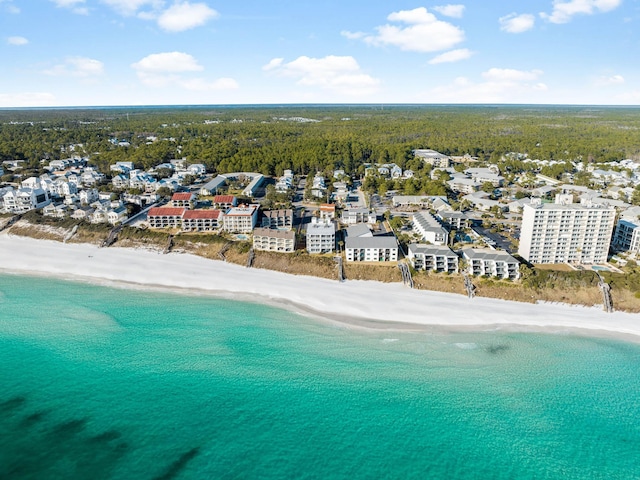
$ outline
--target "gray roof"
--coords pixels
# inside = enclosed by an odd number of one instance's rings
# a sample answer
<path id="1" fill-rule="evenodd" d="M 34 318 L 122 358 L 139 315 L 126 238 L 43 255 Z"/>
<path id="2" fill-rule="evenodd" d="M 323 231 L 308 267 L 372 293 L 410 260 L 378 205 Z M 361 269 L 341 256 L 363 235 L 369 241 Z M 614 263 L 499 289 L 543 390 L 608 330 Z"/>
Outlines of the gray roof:
<path id="1" fill-rule="evenodd" d="M 209 191 L 214 191 L 218 188 L 226 184 L 227 179 L 225 177 L 218 175 L 213 179 L 203 186 L 202 188 Z"/>
<path id="2" fill-rule="evenodd" d="M 519 263 L 519 261 L 505 251 L 501 251 L 485 249 L 474 249 L 470 248 L 462 250 L 463 256 L 471 260 L 477 259 L 481 260 L 500 261 L 511 263 Z"/>
<path id="3" fill-rule="evenodd" d="M 365 248 L 378 248 L 389 249 L 398 248 L 396 240 L 394 236 L 374 236 L 370 237 L 347 237 L 345 240 L 345 248 L 356 248 L 360 249 Z"/>
<path id="4" fill-rule="evenodd" d="M 272 238 L 282 238 L 291 240 L 295 240 L 295 232 L 291 230 L 280 230 L 264 228 L 255 228 L 253 232 L 254 237 L 257 236 L 264 236 Z"/>
<path id="5" fill-rule="evenodd" d="M 366 224 L 362 223 L 356 224 L 351 226 L 347 228 L 346 233 L 347 237 L 355 237 L 372 236 L 372 232 Z"/>
<path id="6" fill-rule="evenodd" d="M 434 255 L 452 257 L 457 257 L 459 256 L 448 247 L 444 245 L 440 245 L 418 244 L 413 243 L 408 246 L 408 251 L 414 254 L 414 255 L 418 253 L 426 255 Z"/>

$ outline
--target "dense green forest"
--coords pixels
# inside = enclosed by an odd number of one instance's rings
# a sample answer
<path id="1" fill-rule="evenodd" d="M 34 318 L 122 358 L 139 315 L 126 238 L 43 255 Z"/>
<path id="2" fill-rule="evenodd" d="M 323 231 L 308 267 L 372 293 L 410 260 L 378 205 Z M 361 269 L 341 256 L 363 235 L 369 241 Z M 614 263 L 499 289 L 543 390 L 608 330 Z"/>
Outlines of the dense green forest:
<path id="1" fill-rule="evenodd" d="M 404 168 L 420 169 L 420 163 L 412 159 L 411 151 L 416 148 L 429 148 L 451 155 L 468 155 L 495 162 L 508 152 L 520 152 L 533 159 L 579 160 L 586 162 L 603 162 L 640 157 L 640 108 L 546 106 L 341 106 L 201 107 L 151 107 L 72 109 L 0 109 L 0 160 L 25 159 L 31 168 L 37 168 L 41 160 L 70 157 L 69 145 L 83 144 L 75 153 L 90 155 L 91 162 L 106 172 L 109 164 L 122 160 L 134 161 L 137 167 L 146 168 L 167 160 L 185 157 L 192 163 L 205 163 L 213 172 L 257 171 L 270 175 L 281 175 L 284 169 L 291 169 L 298 174 L 342 168 L 348 173 L 357 173 L 364 163 L 393 162 Z M 131 146 L 119 146 L 112 143 L 115 139 L 129 142 Z"/>

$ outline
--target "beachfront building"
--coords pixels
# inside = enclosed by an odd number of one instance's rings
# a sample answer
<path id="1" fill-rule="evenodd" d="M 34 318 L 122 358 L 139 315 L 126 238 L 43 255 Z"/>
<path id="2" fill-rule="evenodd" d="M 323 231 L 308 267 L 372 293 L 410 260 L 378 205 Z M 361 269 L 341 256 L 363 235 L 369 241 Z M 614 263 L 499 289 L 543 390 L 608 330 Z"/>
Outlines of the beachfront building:
<path id="1" fill-rule="evenodd" d="M 633 220 L 626 218 L 621 218 L 616 225 L 615 232 L 612 243 L 613 248 L 617 251 L 625 251 L 633 253 L 637 253 L 640 252 L 640 223 L 637 219 Z"/>
<path id="2" fill-rule="evenodd" d="M 287 253 L 291 253 L 295 251 L 295 232 L 291 230 L 279 230 L 267 228 L 256 228 L 253 233 L 253 245 L 254 249 L 264 251 L 269 251 Z"/>
<path id="3" fill-rule="evenodd" d="M 409 244 L 407 257 L 413 268 L 417 270 L 421 270 L 437 272 L 458 273 L 459 263 L 459 257 L 448 247 L 444 245 L 439 245 L 417 244 Z"/>
<path id="4" fill-rule="evenodd" d="M 523 217 L 518 254 L 531 263 L 540 264 L 570 263 L 583 264 L 601 264 L 606 263 L 615 220 L 615 208 L 605 204 L 594 204 L 587 201 L 581 204 L 570 203 L 570 198 L 562 195 L 557 197 L 555 204 L 543 204 L 537 201 L 523 207 Z"/>
<path id="5" fill-rule="evenodd" d="M 185 210 L 182 217 L 182 230 L 186 232 L 195 232 L 214 231 L 219 230 L 222 226 L 222 220 L 224 215 L 221 210 L 213 209 L 207 209 L 205 210 Z"/>
<path id="6" fill-rule="evenodd" d="M 259 205 L 255 204 L 248 205 L 242 205 L 230 208 L 225 214 L 223 218 L 223 229 L 228 232 L 245 234 L 247 233 L 251 233 L 256 226 L 259 212 Z"/>
<path id="7" fill-rule="evenodd" d="M 42 208 L 50 203 L 50 199 L 46 191 L 41 188 L 34 188 L 25 187 L 14 190 L 10 190 L 3 195 L 3 200 L 4 208 L 7 212 L 19 214 L 33 209 Z"/>
<path id="8" fill-rule="evenodd" d="M 516 280 L 520 278 L 519 263 L 515 258 L 506 252 L 488 249 L 474 249 L 471 248 L 462 250 L 462 255 L 467 264 L 467 273 L 474 276 L 489 276 L 504 279 Z"/>
<path id="9" fill-rule="evenodd" d="M 185 209 L 176 207 L 154 207 L 149 210 L 147 214 L 147 220 L 150 228 L 180 228 L 182 225 L 182 219 Z"/>
<path id="10" fill-rule="evenodd" d="M 437 245 L 444 245 L 448 244 L 448 232 L 429 211 L 421 211 L 415 213 L 412 220 L 414 232 L 422 237 L 423 241 L 426 242 Z"/>
<path id="11" fill-rule="evenodd" d="M 306 235 L 306 246 L 308 253 L 314 254 L 334 252 L 335 247 L 335 234 L 336 230 L 335 225 L 332 221 L 324 220 L 322 221 L 314 221 L 308 225 Z"/>
<path id="12" fill-rule="evenodd" d="M 195 208 L 194 207 L 196 196 L 194 193 L 184 192 L 174 193 L 171 199 L 171 203 L 173 207 L 179 207 L 189 209 Z"/>
<path id="13" fill-rule="evenodd" d="M 345 241 L 345 257 L 347 262 L 397 262 L 398 258 L 398 245 L 395 236 L 382 235 L 374 236 L 367 226 L 363 224 L 358 224 L 352 226 L 347 229 Z"/>
<path id="14" fill-rule="evenodd" d="M 283 229 L 291 229 L 293 225 L 293 209 L 281 209 L 279 210 L 275 210 L 263 211 L 262 224 L 262 228 Z"/>

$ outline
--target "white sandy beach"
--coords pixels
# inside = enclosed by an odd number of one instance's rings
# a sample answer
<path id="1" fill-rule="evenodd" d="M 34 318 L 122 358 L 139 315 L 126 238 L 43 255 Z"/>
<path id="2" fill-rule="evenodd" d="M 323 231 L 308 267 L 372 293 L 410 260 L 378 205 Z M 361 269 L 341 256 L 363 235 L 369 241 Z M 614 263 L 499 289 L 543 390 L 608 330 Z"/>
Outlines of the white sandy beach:
<path id="1" fill-rule="evenodd" d="M 330 319 L 342 319 L 349 317 L 357 321 L 395 322 L 399 325 L 414 324 L 451 328 L 472 327 L 478 330 L 509 329 L 558 332 L 581 331 L 595 336 L 610 335 L 625 337 L 633 341 L 640 341 L 640 315 L 620 312 L 607 313 L 598 308 L 551 304 L 530 304 L 477 297 L 472 300 L 460 295 L 429 291 L 412 290 L 400 284 L 386 284 L 369 281 L 351 281 L 341 282 L 307 276 L 296 276 L 278 272 L 244 267 L 187 254 L 172 253 L 167 255 L 147 250 L 111 247 L 103 248 L 87 244 L 69 244 L 14 236 L 4 233 L 0 237 L 0 272 L 40 275 L 89 281 L 93 283 L 125 282 L 143 286 L 196 290 L 234 298 L 280 304 L 301 312 L 311 312 Z"/>

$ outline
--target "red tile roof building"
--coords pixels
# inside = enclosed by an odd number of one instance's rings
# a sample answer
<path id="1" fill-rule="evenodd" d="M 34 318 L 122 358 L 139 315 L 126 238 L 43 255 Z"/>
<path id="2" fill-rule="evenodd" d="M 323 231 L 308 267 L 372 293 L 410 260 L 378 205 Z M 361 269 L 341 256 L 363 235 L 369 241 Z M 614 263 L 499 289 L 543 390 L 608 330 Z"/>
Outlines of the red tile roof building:
<path id="1" fill-rule="evenodd" d="M 213 199 L 213 207 L 225 211 L 229 209 L 229 208 L 236 207 L 238 203 L 236 197 L 232 195 L 215 195 Z"/>
<path id="2" fill-rule="evenodd" d="M 208 210 L 186 210 L 183 215 L 182 220 L 182 230 L 187 232 L 192 231 L 210 231 L 217 230 L 222 227 L 223 212 L 215 209 Z"/>
<path id="3" fill-rule="evenodd" d="M 180 228 L 182 224 L 182 217 L 185 211 L 185 208 L 171 207 L 155 207 L 150 209 L 147 215 L 147 218 L 150 228 Z"/>
<path id="4" fill-rule="evenodd" d="M 192 193 L 175 193 L 172 195 L 171 202 L 173 207 L 193 208 L 196 196 Z"/>

